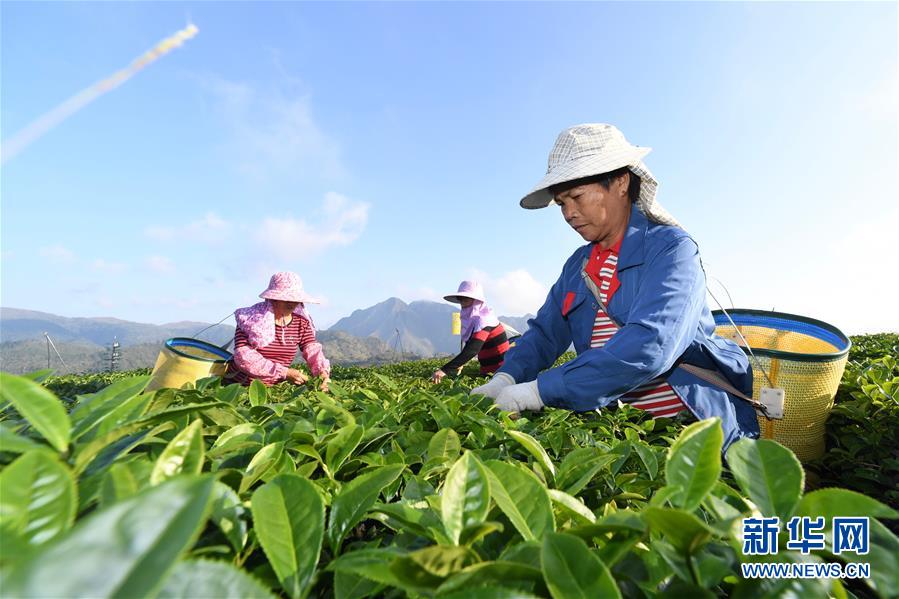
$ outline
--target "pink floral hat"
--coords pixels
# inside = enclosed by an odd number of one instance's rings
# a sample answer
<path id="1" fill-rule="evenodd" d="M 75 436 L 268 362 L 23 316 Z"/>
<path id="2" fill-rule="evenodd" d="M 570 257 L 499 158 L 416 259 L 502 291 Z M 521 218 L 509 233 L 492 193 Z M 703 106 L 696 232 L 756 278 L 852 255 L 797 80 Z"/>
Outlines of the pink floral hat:
<path id="1" fill-rule="evenodd" d="M 461 282 L 456 293 L 444 296 L 444 300 L 454 303 L 461 303 L 459 298 L 469 298 L 478 301 L 484 302 L 485 298 L 483 288 L 479 282 L 466 280 Z"/>
<path id="2" fill-rule="evenodd" d="M 286 271 L 275 273 L 271 278 L 268 288 L 258 296 L 264 299 L 277 300 L 290 302 L 311 303 L 320 303 L 320 300 L 309 295 L 303 290 L 302 279 L 295 273 Z"/>

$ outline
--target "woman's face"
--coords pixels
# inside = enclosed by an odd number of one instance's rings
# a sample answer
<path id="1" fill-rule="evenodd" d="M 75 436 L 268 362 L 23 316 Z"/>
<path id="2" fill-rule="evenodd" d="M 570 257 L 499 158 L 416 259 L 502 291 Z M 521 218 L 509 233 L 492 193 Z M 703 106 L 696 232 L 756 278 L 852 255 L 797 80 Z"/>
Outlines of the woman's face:
<path id="1" fill-rule="evenodd" d="M 612 245 L 625 232 L 630 212 L 630 204 L 627 194 L 629 175 L 624 175 L 612 181 L 608 190 L 598 183 L 592 183 L 578 186 L 555 195 L 555 203 L 560 206 L 563 216 L 568 224 L 588 242 L 597 242 L 606 247 Z"/>
<path id="2" fill-rule="evenodd" d="M 272 304 L 274 310 L 277 315 L 281 316 L 285 316 L 292 313 L 301 302 L 291 302 L 279 300 L 270 300 Z"/>
<path id="3" fill-rule="evenodd" d="M 463 309 L 468 307 L 474 304 L 474 300 L 470 298 L 462 297 L 460 297 L 460 304 Z"/>

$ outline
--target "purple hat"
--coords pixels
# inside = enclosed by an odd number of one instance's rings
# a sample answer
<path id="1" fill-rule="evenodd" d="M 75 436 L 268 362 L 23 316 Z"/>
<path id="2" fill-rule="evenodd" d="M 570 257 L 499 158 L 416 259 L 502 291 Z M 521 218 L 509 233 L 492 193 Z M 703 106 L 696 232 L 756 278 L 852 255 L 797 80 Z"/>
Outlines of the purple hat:
<path id="1" fill-rule="evenodd" d="M 320 303 L 320 300 L 308 295 L 303 289 L 302 280 L 297 274 L 287 271 L 275 273 L 271 278 L 268 288 L 258 296 L 264 299 L 277 300 L 290 302 L 311 303 Z"/>
<path id="2" fill-rule="evenodd" d="M 444 296 L 444 300 L 454 303 L 461 303 L 460 298 L 469 298 L 478 301 L 484 302 L 485 300 L 484 292 L 481 284 L 475 281 L 466 281 L 461 282 L 456 293 Z"/>

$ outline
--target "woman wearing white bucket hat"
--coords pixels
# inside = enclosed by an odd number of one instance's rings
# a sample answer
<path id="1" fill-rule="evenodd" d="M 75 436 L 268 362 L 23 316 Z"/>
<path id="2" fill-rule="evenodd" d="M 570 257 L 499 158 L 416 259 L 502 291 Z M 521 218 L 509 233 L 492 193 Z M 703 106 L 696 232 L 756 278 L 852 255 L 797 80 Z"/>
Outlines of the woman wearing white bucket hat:
<path id="1" fill-rule="evenodd" d="M 480 364 L 480 374 L 485 375 L 493 373 L 502 366 L 505 354 L 509 348 L 509 341 L 504 327 L 486 302 L 483 289 L 479 282 L 465 280 L 460 284 L 456 293 L 444 296 L 444 300 L 461 305 L 461 342 L 463 346 L 461 352 L 446 364 L 434 372 L 431 378 L 432 382 L 438 383 L 450 372 L 458 373 L 464 364 L 476 356 Z"/>
<path id="2" fill-rule="evenodd" d="M 322 390 L 327 391 L 330 373 L 330 364 L 323 353 L 321 344 L 316 341 L 314 323 L 305 309 L 305 303 L 320 303 L 304 291 L 300 277 L 293 272 L 277 272 L 271 278 L 268 288 L 258 296 L 265 300 L 249 307 L 236 310 L 235 350 L 225 377 L 228 381 L 249 385 L 252 380 L 259 380 L 268 385 L 286 381 L 299 385 L 306 382 L 307 376 L 291 366 L 299 349 L 314 376 L 322 376 Z"/>
<path id="3" fill-rule="evenodd" d="M 556 203 L 567 223 L 588 243 L 574 251 L 528 330 L 509 351 L 504 364 L 489 383 L 471 390 L 494 398 L 498 407 L 506 411 L 538 410 L 548 406 L 586 411 L 626 402 L 662 418 L 686 410 L 698 418 L 721 417 L 726 446 L 741 436 L 758 437 L 758 424 L 753 406 L 730 391 L 752 394 L 752 374 L 746 355 L 734 344 L 715 335 L 713 318 L 706 302 L 705 279 L 696 242 L 656 200 L 658 184 L 642 160 L 651 149 L 630 145 L 618 129 L 608 124 L 586 124 L 568 128 L 559 135 L 550 154 L 546 176 L 519 203 L 530 210 Z M 578 357 L 554 369 L 553 362 L 573 343 Z"/>

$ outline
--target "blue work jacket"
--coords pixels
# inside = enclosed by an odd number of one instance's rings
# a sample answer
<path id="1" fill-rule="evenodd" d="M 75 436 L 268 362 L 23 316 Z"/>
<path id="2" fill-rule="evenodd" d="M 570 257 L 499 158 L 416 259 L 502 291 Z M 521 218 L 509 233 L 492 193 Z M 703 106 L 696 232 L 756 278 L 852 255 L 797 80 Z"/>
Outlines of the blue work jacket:
<path id="1" fill-rule="evenodd" d="M 583 261 L 590 254 L 592 243 L 579 247 L 564 265 L 562 273 L 527 330 L 508 353 L 501 369 L 520 383 L 536 380 L 543 404 L 583 412 L 610 405 L 622 395 L 659 376 L 664 376 L 697 419 L 720 416 L 724 433 L 725 448 L 741 436 L 758 437 L 759 429 L 754 407 L 743 400 L 674 366 L 685 363 L 716 370 L 737 389 L 749 396 L 752 392 L 752 373 L 746 354 L 735 344 L 714 334 L 714 321 L 706 301 L 706 282 L 696 242 L 682 228 L 651 223 L 634 205 L 620 249 L 617 270 L 620 286 L 607 307 L 610 317 L 622 326 L 602 348 L 589 347 L 598 304 L 581 276 Z M 578 357 L 556 368 L 549 368 L 572 343 Z M 563 315 L 563 300 L 571 293 L 573 298 Z"/>

